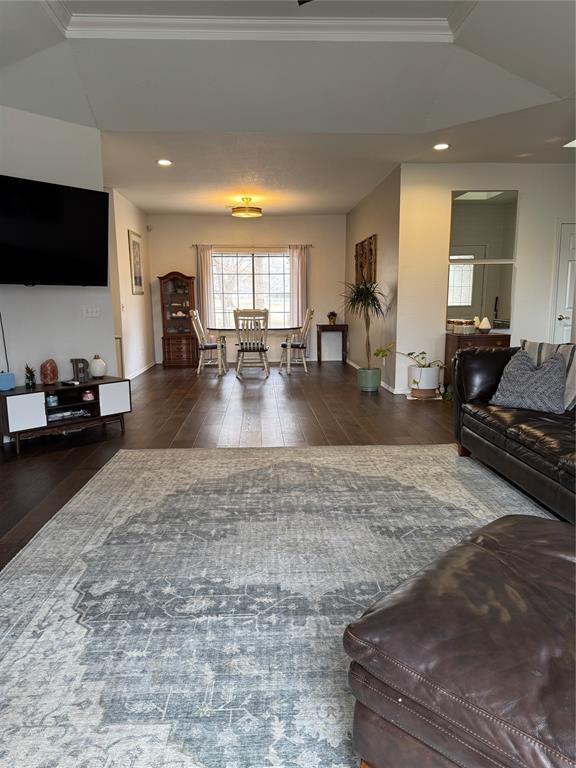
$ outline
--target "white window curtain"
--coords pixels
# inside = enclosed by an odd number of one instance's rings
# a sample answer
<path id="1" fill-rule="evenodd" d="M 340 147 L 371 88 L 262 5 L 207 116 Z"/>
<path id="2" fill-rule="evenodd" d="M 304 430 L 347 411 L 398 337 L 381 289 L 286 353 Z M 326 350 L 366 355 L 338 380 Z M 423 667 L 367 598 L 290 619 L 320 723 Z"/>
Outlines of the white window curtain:
<path id="1" fill-rule="evenodd" d="M 291 292 L 291 319 L 290 323 L 292 327 L 298 327 L 303 324 L 308 304 L 308 288 L 307 283 L 308 263 L 309 245 L 288 245 L 288 250 L 291 268 L 290 272 Z"/>
<path id="2" fill-rule="evenodd" d="M 197 245 L 197 283 L 198 309 L 201 320 L 205 328 L 214 326 L 214 317 L 215 317 L 212 263 L 212 245 Z"/>

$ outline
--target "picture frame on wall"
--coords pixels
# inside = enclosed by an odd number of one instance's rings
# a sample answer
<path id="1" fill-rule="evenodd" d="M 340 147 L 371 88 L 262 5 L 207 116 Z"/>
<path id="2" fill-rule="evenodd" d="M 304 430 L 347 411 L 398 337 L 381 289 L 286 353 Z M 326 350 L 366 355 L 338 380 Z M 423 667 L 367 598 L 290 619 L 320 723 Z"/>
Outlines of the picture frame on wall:
<path id="1" fill-rule="evenodd" d="M 131 273 L 132 295 L 144 295 L 144 290 L 143 264 L 142 257 L 142 239 L 140 234 L 128 229 L 129 250 Z"/>

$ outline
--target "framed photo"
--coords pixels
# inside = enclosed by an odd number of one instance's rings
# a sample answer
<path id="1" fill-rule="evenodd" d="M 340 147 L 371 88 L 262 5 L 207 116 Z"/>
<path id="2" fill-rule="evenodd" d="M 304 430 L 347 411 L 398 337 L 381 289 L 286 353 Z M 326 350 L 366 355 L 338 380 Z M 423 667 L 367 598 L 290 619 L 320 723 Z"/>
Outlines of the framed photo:
<path id="1" fill-rule="evenodd" d="M 356 284 L 363 282 L 376 282 L 377 252 L 377 235 L 375 234 L 356 244 L 355 249 L 355 280 Z"/>
<path id="2" fill-rule="evenodd" d="M 140 235 L 134 231 L 128 230 L 129 248 L 129 252 L 131 269 L 132 295 L 144 295 L 144 283 L 142 257 L 142 240 Z"/>

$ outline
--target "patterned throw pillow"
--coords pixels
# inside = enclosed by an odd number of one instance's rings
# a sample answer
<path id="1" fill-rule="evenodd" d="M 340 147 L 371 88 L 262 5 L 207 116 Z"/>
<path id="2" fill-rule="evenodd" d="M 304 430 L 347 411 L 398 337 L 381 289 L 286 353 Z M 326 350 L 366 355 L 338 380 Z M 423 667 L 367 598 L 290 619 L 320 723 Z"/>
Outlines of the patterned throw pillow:
<path id="1" fill-rule="evenodd" d="M 535 363 L 539 365 L 553 355 L 559 353 L 565 358 L 566 369 L 565 409 L 570 410 L 574 409 L 576 405 L 576 344 L 572 343 L 555 344 L 549 343 L 521 340 L 521 348 L 527 352 Z"/>
<path id="2" fill-rule="evenodd" d="M 516 408 L 555 413 L 565 413 L 564 399 L 566 378 L 566 364 L 563 356 L 558 353 L 547 359 L 539 366 L 534 363 L 527 351 L 519 350 L 511 359 L 505 367 L 496 392 L 490 403 L 498 406 Z"/>

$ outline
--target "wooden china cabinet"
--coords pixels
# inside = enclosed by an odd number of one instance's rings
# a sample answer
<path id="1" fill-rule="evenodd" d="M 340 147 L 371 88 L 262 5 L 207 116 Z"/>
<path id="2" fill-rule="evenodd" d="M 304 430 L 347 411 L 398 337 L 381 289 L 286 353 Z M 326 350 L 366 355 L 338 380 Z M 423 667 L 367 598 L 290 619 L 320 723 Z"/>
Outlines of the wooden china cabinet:
<path id="1" fill-rule="evenodd" d="M 163 366 L 168 367 L 195 367 L 198 363 L 198 355 L 197 340 L 193 330 L 189 311 L 195 309 L 194 278 L 178 272 L 171 272 L 163 276 L 159 276 L 162 307 L 163 337 Z"/>

